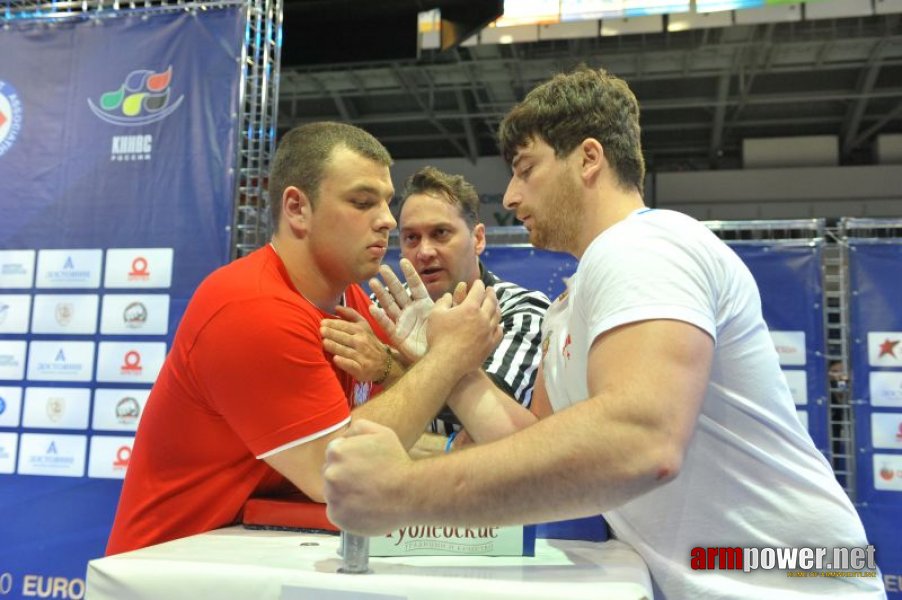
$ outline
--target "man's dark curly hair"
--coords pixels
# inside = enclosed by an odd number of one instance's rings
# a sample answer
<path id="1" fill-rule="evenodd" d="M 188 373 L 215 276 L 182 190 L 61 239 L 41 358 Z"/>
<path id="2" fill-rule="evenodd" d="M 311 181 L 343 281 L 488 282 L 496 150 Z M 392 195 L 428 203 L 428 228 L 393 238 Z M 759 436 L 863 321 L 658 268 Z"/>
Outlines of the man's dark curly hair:
<path id="1" fill-rule="evenodd" d="M 556 157 L 561 158 L 568 155 L 587 138 L 594 138 L 602 145 L 606 158 L 614 170 L 622 187 L 643 192 L 645 166 L 641 148 L 638 103 L 625 81 L 603 70 L 580 66 L 571 72 L 559 74 L 534 89 L 510 111 L 499 126 L 499 139 L 503 157 L 510 164 L 517 152 L 532 139 L 542 140 L 553 148 Z"/>

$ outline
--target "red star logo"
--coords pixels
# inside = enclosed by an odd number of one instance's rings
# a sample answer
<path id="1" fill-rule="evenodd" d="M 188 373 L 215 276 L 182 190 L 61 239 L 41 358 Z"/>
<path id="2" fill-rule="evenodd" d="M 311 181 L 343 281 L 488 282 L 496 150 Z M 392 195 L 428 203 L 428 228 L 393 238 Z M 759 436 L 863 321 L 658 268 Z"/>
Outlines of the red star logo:
<path id="1" fill-rule="evenodd" d="M 889 355 L 896 358 L 894 350 L 896 346 L 900 343 L 900 340 L 896 340 L 892 341 L 887 339 L 882 343 L 880 345 L 880 352 L 878 358 Z"/>
<path id="2" fill-rule="evenodd" d="M 1 127 L 6 123 L 8 119 L 7 118 L 3 112 L 0 112 L 0 127 Z"/>

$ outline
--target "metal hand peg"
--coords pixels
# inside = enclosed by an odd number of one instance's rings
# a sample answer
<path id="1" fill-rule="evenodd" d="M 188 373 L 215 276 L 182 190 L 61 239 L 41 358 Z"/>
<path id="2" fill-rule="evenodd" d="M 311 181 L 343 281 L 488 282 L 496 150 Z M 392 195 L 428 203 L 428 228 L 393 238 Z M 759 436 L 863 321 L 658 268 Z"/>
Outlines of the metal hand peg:
<path id="1" fill-rule="evenodd" d="M 342 560 L 341 566 L 338 570 L 339 573 L 357 574 L 361 574 L 369 572 L 368 566 L 369 552 L 369 538 L 364 536 L 360 536 L 341 531 L 341 545 L 340 552 Z"/>

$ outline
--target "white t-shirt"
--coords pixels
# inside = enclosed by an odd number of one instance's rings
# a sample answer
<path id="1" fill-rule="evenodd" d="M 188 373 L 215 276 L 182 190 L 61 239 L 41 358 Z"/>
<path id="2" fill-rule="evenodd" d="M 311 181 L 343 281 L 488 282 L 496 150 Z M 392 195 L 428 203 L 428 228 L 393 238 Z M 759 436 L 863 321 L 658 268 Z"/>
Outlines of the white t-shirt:
<path id="1" fill-rule="evenodd" d="M 857 513 L 799 420 L 775 348 L 762 317 L 759 292 L 751 273 L 734 252 L 696 220 L 673 211 L 641 209 L 603 232 L 587 248 L 565 294 L 552 304 L 543 323 L 544 375 L 550 401 L 556 412 L 587 398 L 587 359 L 592 340 L 611 329 L 632 322 L 653 319 L 679 320 L 695 325 L 715 339 L 715 349 L 709 383 L 693 437 L 677 478 L 603 515 L 618 538 L 631 544 L 646 560 L 658 590 L 669 600 L 749 598 L 789 599 L 834 596 L 845 598 L 885 598 L 881 578 L 788 577 L 785 571 L 693 571 L 690 567 L 693 547 L 802 547 L 867 546 L 865 533 Z"/>

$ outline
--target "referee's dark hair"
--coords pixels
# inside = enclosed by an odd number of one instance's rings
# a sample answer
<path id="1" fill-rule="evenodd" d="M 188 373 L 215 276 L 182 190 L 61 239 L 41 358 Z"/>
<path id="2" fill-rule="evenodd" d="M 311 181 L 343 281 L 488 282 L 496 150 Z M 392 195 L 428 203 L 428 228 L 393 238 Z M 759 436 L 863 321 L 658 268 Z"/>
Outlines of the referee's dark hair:
<path id="1" fill-rule="evenodd" d="M 480 222 L 479 213 L 480 200 L 474 186 L 465 180 L 464 176 L 448 174 L 432 166 L 427 166 L 420 169 L 407 179 L 399 209 L 402 209 L 405 202 L 412 194 L 426 194 L 439 197 L 451 204 L 457 206 L 460 214 L 471 230 Z"/>

